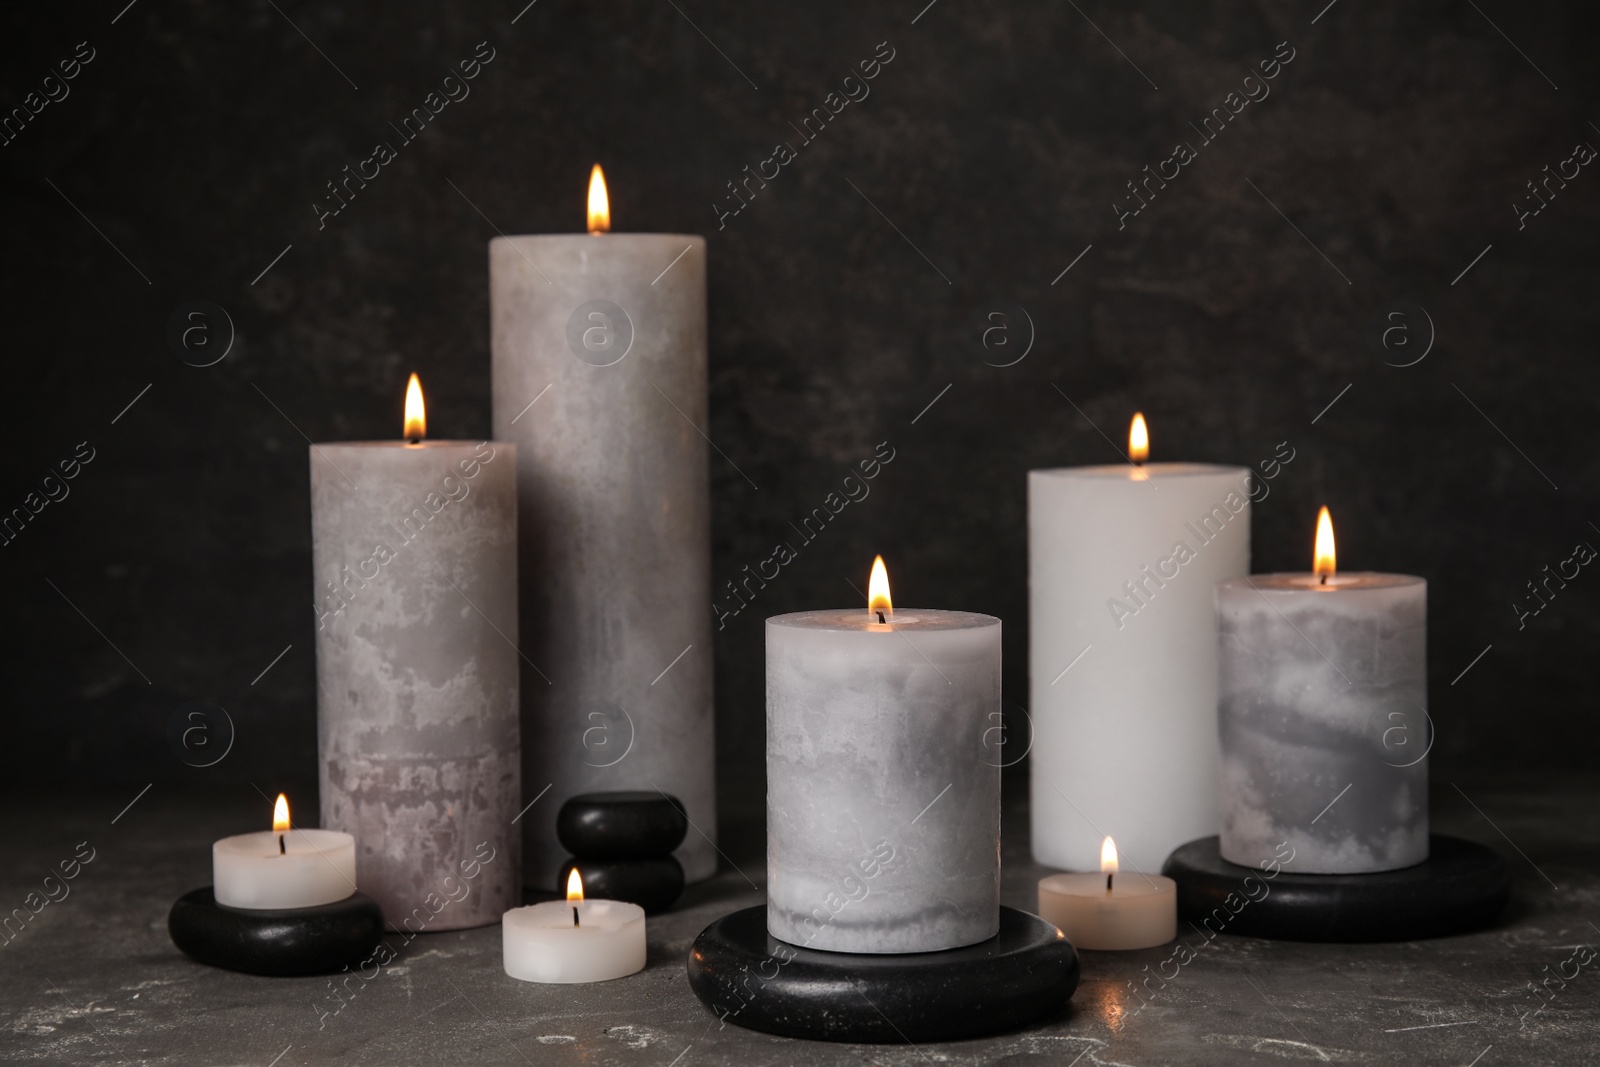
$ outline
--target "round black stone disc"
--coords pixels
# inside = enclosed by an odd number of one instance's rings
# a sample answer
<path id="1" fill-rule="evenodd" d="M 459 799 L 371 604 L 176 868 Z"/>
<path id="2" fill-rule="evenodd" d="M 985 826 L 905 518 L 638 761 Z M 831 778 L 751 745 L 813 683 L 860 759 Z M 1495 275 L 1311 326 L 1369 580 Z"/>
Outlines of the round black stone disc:
<path id="1" fill-rule="evenodd" d="M 668 909 L 680 896 L 685 884 L 683 868 L 675 858 L 668 856 L 663 858 L 621 861 L 568 859 L 561 869 L 556 884 L 558 895 L 564 893 L 570 871 L 576 867 L 582 880 L 585 896 L 591 899 L 611 899 L 637 904 L 649 915 Z"/>
<path id="2" fill-rule="evenodd" d="M 257 975 L 287 976 L 329 973 L 368 958 L 384 936 L 384 918 L 377 902 L 360 891 L 339 902 L 307 908 L 263 910 L 238 909 L 217 904 L 211 885 L 187 893 L 173 905 L 167 922 L 172 943 L 193 959 L 214 966 Z"/>
<path id="3" fill-rule="evenodd" d="M 558 840 L 573 855 L 585 860 L 633 860 L 668 856 L 684 841 L 689 823 L 680 801 L 663 793 L 651 791 L 614 791 L 577 795 L 567 800 L 558 811 L 556 828 Z"/>
<path id="4" fill-rule="evenodd" d="M 1428 861 L 1395 871 L 1351 875 L 1295 874 L 1286 865 L 1274 876 L 1222 860 L 1216 835 L 1182 845 L 1167 858 L 1161 872 L 1177 882 L 1179 915 L 1209 935 L 1219 932 L 1270 939 L 1318 942 L 1384 942 L 1439 937 L 1477 929 L 1493 921 L 1510 899 L 1510 876 L 1504 861 L 1488 847 L 1454 837 L 1432 834 Z"/>
<path id="5" fill-rule="evenodd" d="M 1001 906 L 998 936 L 975 945 L 940 952 L 884 955 L 824 952 L 792 946 L 767 934 L 765 905 L 731 913 L 708 926 L 693 943 L 688 962 L 689 983 L 698 997 L 723 1021 L 782 1036 L 833 1041 L 895 1043 L 952 1040 L 1009 1030 L 1050 1015 L 1066 1005 L 1079 981 L 1079 955 L 1057 927 L 1034 915 Z"/>

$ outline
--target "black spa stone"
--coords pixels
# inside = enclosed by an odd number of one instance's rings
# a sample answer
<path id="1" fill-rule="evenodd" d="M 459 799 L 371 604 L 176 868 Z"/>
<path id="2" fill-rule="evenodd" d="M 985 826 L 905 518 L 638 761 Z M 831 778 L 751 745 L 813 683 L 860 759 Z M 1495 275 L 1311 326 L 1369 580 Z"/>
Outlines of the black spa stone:
<path id="1" fill-rule="evenodd" d="M 298 909 L 246 910 L 219 905 L 211 886 L 190 891 L 173 904 L 167 924 L 172 942 L 189 957 L 212 966 L 258 975 L 273 976 L 313 975 L 338 971 L 346 964 L 354 965 L 369 957 L 384 937 L 384 918 L 376 901 L 360 892 L 336 903 Z"/>
<path id="2" fill-rule="evenodd" d="M 1221 859 L 1218 837 L 1204 838 L 1181 846 L 1168 857 L 1161 872 L 1176 882 L 1180 917 L 1207 931 L 1271 939 L 1317 942 L 1379 942 L 1413 940 L 1462 933 L 1488 925 L 1501 913 L 1510 898 L 1510 873 L 1499 855 L 1481 844 L 1433 833 L 1426 862 L 1394 871 L 1347 875 L 1294 874 L 1292 858 L 1274 876 Z"/>
<path id="3" fill-rule="evenodd" d="M 564 802 L 557 816 L 557 835 L 562 845 L 575 856 L 585 859 L 604 860 L 642 859 L 668 856 L 683 842 L 689 824 L 679 800 L 655 791 L 618 791 L 577 795 Z"/>
<path id="4" fill-rule="evenodd" d="M 1052 1016 L 1064 1009 L 1079 981 L 1079 955 L 1058 928 L 1037 916 L 1001 906 L 999 934 L 983 943 L 941 952 L 881 955 L 833 953 L 795 947 L 771 937 L 766 931 L 766 907 L 758 906 L 733 913 L 709 925 L 693 943 L 687 964 L 691 988 L 721 1022 L 790 1037 L 849 1042 L 914 1043 L 962 1039 L 1011 1030 Z"/>
<path id="5" fill-rule="evenodd" d="M 685 885 L 685 876 L 682 867 L 674 857 L 668 857 L 628 861 L 569 859 L 561 869 L 557 883 L 558 893 L 564 893 L 570 872 L 575 866 L 579 870 L 586 898 L 618 900 L 637 904 L 650 915 L 665 910 L 677 900 Z"/>

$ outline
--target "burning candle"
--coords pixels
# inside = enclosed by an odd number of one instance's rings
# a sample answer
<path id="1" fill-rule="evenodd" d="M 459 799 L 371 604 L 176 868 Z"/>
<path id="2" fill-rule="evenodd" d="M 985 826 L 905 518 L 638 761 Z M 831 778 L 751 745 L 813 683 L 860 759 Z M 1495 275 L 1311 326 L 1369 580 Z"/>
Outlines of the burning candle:
<path id="1" fill-rule="evenodd" d="M 1101 872 L 1056 874 L 1045 877 L 1038 885 L 1038 906 L 1040 916 L 1059 927 L 1076 948 L 1096 950 L 1131 950 L 1165 944 L 1176 937 L 1176 883 L 1165 876 L 1118 875 L 1118 855 L 1113 839 L 1107 835 L 1101 845 Z"/>
<path id="2" fill-rule="evenodd" d="M 1250 542 L 1250 470 L 1193 463 L 1149 463 L 1150 431 L 1142 414 L 1134 415 L 1129 433 L 1127 464 L 1029 471 L 1030 690 L 1033 737 L 1030 780 L 1032 852 L 1038 863 L 1080 871 L 1094 866 L 1105 828 L 1117 827 L 1129 863 L 1153 870 L 1179 844 L 1217 831 L 1216 643 L 1212 588 L 1217 581 L 1248 574 Z"/>
<path id="3" fill-rule="evenodd" d="M 860 953 L 928 952 L 972 944 L 993 937 L 999 928 L 1000 766 L 983 741 L 1000 720 L 1001 621 L 979 613 L 893 608 L 882 557 L 874 561 L 866 609 L 814 611 L 776 616 L 766 621 L 767 663 L 768 931 L 783 941 L 814 949 Z"/>
<path id="4" fill-rule="evenodd" d="M 575 868 L 569 876 L 565 902 L 553 901 L 512 909 L 502 917 L 503 966 L 507 975 L 518 980 L 552 984 L 571 984 L 603 981 L 634 974 L 645 966 L 647 950 L 645 912 L 637 904 L 608 900 L 585 900 L 580 872 Z"/>
<path id="5" fill-rule="evenodd" d="M 494 431 L 520 448 L 518 483 L 521 634 L 527 659 L 522 680 L 523 779 L 528 803 L 549 788 L 538 809 L 521 820 L 528 885 L 551 886 L 564 858 L 551 814 L 574 795 L 621 790 L 657 790 L 681 798 L 694 831 L 675 852 L 691 882 L 709 877 L 716 871 L 710 537 L 706 352 L 706 251 L 700 236 L 610 232 L 612 217 L 599 165 L 590 174 L 587 233 L 497 237 L 489 249 Z"/>
<path id="6" fill-rule="evenodd" d="M 351 834 L 330 830 L 292 828 L 286 796 L 280 793 L 275 801 L 272 830 L 230 836 L 214 842 L 212 849 L 215 902 L 228 907 L 253 910 L 305 908 L 342 901 L 356 892 L 355 841 Z"/>
<path id="7" fill-rule="evenodd" d="M 1294 869 L 1302 873 L 1350 874 L 1400 869 L 1428 858 L 1427 757 L 1433 734 L 1426 710 L 1426 580 L 1417 576 L 1375 573 L 1337 573 L 1332 519 L 1324 506 L 1319 514 L 1312 572 L 1257 575 L 1220 583 L 1214 591 L 1220 654 L 1219 732 L 1221 748 L 1221 856 L 1238 865 L 1263 868 L 1284 841 L 1294 848 Z"/>
<path id="8" fill-rule="evenodd" d="M 362 843 L 358 863 L 362 888 L 379 902 L 392 928 L 424 922 L 430 932 L 488 924 L 520 898 L 517 814 L 521 810 L 516 587 L 515 446 L 508 443 L 428 440 L 422 386 L 414 373 L 407 385 L 402 440 L 316 444 L 310 450 L 322 825 L 351 832 Z M 463 897 L 461 872 L 492 855 Z"/>

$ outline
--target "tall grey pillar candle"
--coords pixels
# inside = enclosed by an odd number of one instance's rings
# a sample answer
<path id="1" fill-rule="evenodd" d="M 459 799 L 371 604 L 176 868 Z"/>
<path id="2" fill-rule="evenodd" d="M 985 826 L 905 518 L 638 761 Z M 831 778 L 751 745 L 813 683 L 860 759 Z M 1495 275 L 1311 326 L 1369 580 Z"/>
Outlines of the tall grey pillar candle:
<path id="1" fill-rule="evenodd" d="M 322 825 L 355 836 L 358 886 L 378 901 L 391 928 L 427 932 L 489 924 L 520 902 L 519 841 L 513 821 L 521 807 L 516 600 L 515 446 L 502 442 L 429 441 L 414 445 L 396 441 L 312 445 L 310 450 Z"/>
<path id="2" fill-rule="evenodd" d="M 1291 869 L 1301 873 L 1349 874 L 1393 870 L 1421 863 L 1428 855 L 1427 753 L 1433 734 L 1426 710 L 1426 581 L 1409 575 L 1350 573 L 1321 579 L 1313 574 L 1267 574 L 1221 582 L 1215 588 L 1219 644 L 1220 840 L 1222 857 L 1241 866 L 1259 867 L 1276 857 L 1284 841 L 1294 849 Z"/>
<path id="3" fill-rule="evenodd" d="M 787 614 L 767 619 L 767 931 L 779 940 L 814 949 L 859 953 L 927 952 L 974 944 L 997 934 L 999 921 L 1000 762 L 984 736 L 1000 724 L 1001 620 L 967 612 L 909 609 L 888 613 L 885 625 L 862 609 Z"/>
<path id="4" fill-rule="evenodd" d="M 692 826 L 676 854 L 691 881 L 710 877 L 716 870 L 711 637 L 710 519 L 707 437 L 705 246 L 701 237 L 649 233 L 497 237 L 490 245 L 494 429 L 520 446 L 519 509 L 523 670 L 524 803 L 537 802 L 522 818 L 527 883 L 552 890 L 566 852 L 555 839 L 555 814 L 573 794 L 615 790 L 659 790 L 682 800 Z"/>

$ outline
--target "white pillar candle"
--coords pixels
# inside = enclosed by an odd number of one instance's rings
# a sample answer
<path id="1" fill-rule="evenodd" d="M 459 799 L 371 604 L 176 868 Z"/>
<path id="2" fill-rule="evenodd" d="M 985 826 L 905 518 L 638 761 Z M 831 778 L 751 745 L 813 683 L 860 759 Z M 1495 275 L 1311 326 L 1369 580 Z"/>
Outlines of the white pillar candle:
<path id="1" fill-rule="evenodd" d="M 599 233 L 500 237 L 489 248 L 493 402 L 495 435 L 518 443 L 522 641 L 529 661 L 522 673 L 525 803 L 544 796 L 522 820 L 527 884 L 550 888 L 567 853 L 554 837 L 555 813 L 570 796 L 592 792 L 658 789 L 681 800 L 694 827 L 675 854 L 692 882 L 716 871 L 709 488 L 706 354 L 705 241 L 696 235 Z"/>
<path id="2" fill-rule="evenodd" d="M 993 937 L 999 926 L 999 764 L 983 744 L 985 732 L 997 726 L 1000 707 L 1001 622 L 973 612 L 889 608 L 885 579 L 880 614 L 863 609 L 804 612 L 773 617 L 766 621 L 767 672 L 768 930 L 775 938 L 807 948 L 856 953 L 927 952 L 972 944 Z"/>
<path id="3" fill-rule="evenodd" d="M 1104 835 L 1120 841 L 1125 864 L 1156 871 L 1173 848 L 1217 831 L 1216 628 L 1211 592 L 1216 581 L 1248 574 L 1250 535 L 1249 469 L 1190 463 L 1129 464 L 1029 471 L 1030 694 L 1033 735 L 1030 770 L 1032 852 L 1037 863 L 1074 870 L 1094 870 Z"/>
<path id="4" fill-rule="evenodd" d="M 515 446 L 502 442 L 422 441 L 422 395 L 413 375 L 414 403 L 406 440 L 312 445 L 310 452 L 314 573 L 316 582 L 319 755 L 323 826 L 352 832 L 360 842 L 360 882 L 396 930 L 413 915 L 435 931 L 489 924 L 521 897 L 516 816 L 521 809 L 516 606 Z M 462 864 L 482 860 L 485 845 L 495 859 L 460 897 Z M 449 899 L 442 911 L 428 902 Z"/>
<path id="5" fill-rule="evenodd" d="M 1293 847 L 1297 872 L 1347 874 L 1394 870 L 1428 859 L 1428 750 L 1433 734 L 1426 710 L 1426 581 L 1413 575 L 1334 572 L 1331 522 L 1325 507 L 1319 519 L 1317 574 L 1261 574 L 1217 585 L 1215 594 L 1220 642 L 1221 856 L 1245 867 L 1264 867 L 1284 841 Z"/>
<path id="6" fill-rule="evenodd" d="M 357 891 L 355 841 L 349 833 L 318 829 L 290 829 L 287 800 L 280 794 L 275 808 L 274 830 L 235 835 L 213 842 L 213 895 L 219 905 L 254 910 L 302 908 L 330 904 L 347 898 Z"/>
<path id="7" fill-rule="evenodd" d="M 568 883 L 577 882 L 576 900 L 569 888 L 569 899 L 516 908 L 505 913 L 502 922 L 503 967 L 508 975 L 518 980 L 552 984 L 571 984 L 603 981 L 634 974 L 645 966 L 647 951 L 645 911 L 636 904 L 607 900 L 583 900 L 579 874 L 574 870 Z"/>
<path id="8" fill-rule="evenodd" d="M 1102 870 L 1098 873 L 1075 873 L 1048 875 L 1038 885 L 1038 915 L 1059 927 L 1076 948 L 1095 950 L 1131 950 L 1166 944 L 1176 937 L 1176 884 L 1172 879 L 1158 875 L 1117 873 L 1117 854 L 1111 837 L 1106 837 L 1103 846 Z"/>

